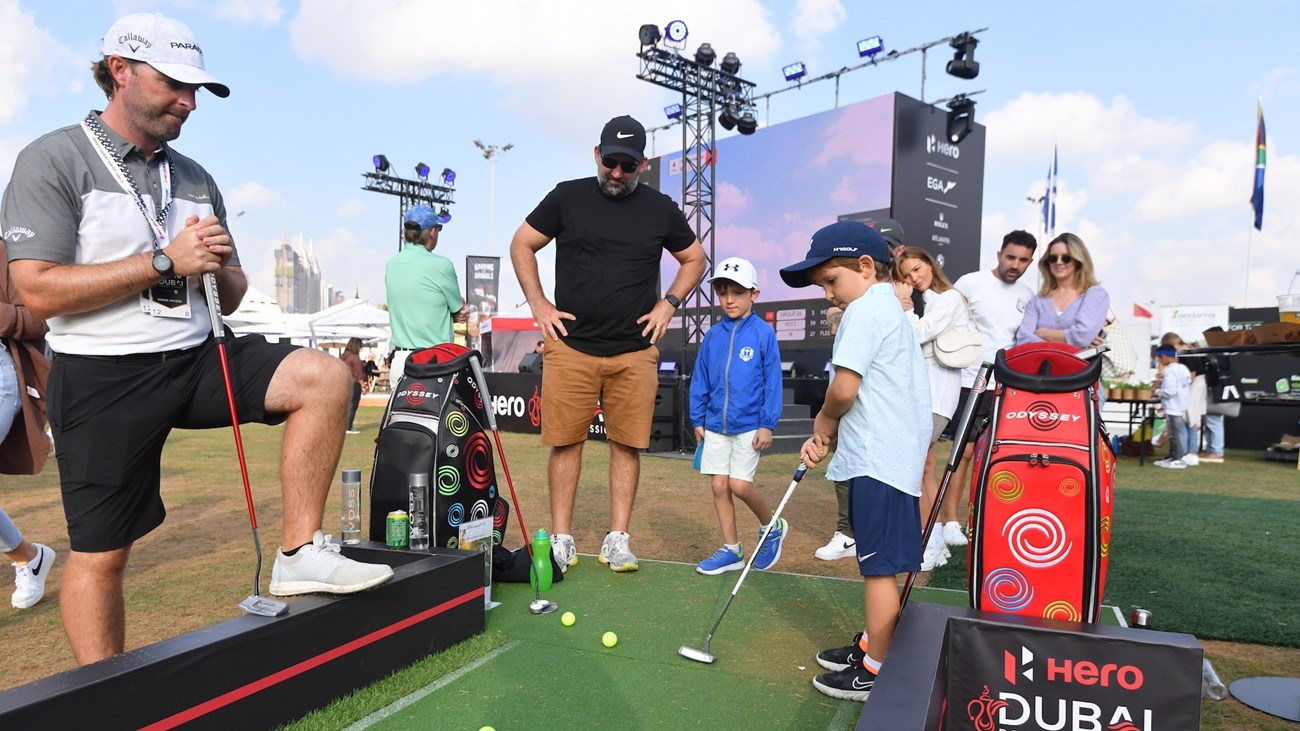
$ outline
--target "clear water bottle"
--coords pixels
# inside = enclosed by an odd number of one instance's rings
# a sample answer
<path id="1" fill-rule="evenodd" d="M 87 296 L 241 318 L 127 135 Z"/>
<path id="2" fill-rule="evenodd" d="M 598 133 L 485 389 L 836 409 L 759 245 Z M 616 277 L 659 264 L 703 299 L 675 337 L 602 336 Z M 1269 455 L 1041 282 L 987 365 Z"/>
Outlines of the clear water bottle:
<path id="1" fill-rule="evenodd" d="M 410 473 L 409 478 L 409 547 L 413 550 L 428 550 L 430 542 L 428 506 L 429 492 L 429 475 L 425 473 Z"/>
<path id="2" fill-rule="evenodd" d="M 535 590 L 544 591 L 551 589 L 553 579 L 553 572 L 551 560 L 551 542 L 549 534 L 544 529 L 539 529 L 534 535 L 531 546 L 532 550 L 532 569 L 530 573 L 530 582 Z"/>
<path id="3" fill-rule="evenodd" d="M 357 469 L 343 469 L 342 474 L 342 483 L 340 525 L 340 535 L 343 544 L 358 544 L 361 539 L 361 471 Z"/>

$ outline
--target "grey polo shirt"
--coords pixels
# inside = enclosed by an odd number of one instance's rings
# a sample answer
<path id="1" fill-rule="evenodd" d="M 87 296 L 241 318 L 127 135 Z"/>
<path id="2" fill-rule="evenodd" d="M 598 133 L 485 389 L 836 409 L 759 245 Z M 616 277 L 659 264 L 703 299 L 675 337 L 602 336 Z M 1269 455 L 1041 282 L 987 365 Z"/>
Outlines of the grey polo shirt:
<path id="1" fill-rule="evenodd" d="M 123 190 L 96 152 L 80 124 L 59 129 L 36 140 L 19 153 L 10 182 L 0 204 L 0 228 L 6 243 L 10 260 L 35 259 L 60 263 L 92 264 L 118 260 L 153 250 L 153 232 L 132 196 Z M 197 346 L 212 332 L 200 277 L 191 275 L 186 285 L 191 315 L 186 319 L 150 316 L 143 311 L 137 294 L 95 311 L 49 318 L 49 342 L 54 352 L 105 355 L 163 351 Z M 188 217 L 216 215 L 225 227 L 227 213 L 216 183 L 198 163 L 166 146 L 146 162 L 142 151 L 104 125 L 115 151 L 123 159 L 150 212 L 162 196 L 160 166 L 169 158 L 173 169 L 173 199 L 165 226 L 172 238 L 182 230 Z M 238 265 L 237 253 L 229 264 Z"/>

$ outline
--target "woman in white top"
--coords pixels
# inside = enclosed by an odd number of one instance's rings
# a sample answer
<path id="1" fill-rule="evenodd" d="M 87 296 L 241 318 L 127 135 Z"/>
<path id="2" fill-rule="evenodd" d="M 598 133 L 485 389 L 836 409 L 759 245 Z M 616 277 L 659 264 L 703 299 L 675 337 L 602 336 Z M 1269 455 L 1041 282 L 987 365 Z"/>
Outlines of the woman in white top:
<path id="1" fill-rule="evenodd" d="M 923 519 L 928 517 L 938 490 L 937 459 L 934 446 L 956 409 L 960 395 L 962 370 L 942 366 L 934 357 L 934 340 L 946 330 L 953 329 L 974 331 L 965 299 L 952 285 L 937 262 L 929 252 L 916 247 L 906 247 L 900 258 L 899 275 L 916 290 L 922 292 L 925 305 L 923 318 L 909 314 L 928 369 L 933 427 L 931 445 L 927 454 L 922 487 L 921 514 Z M 923 556 L 922 571 L 946 564 L 949 553 L 941 530 L 934 530 Z M 959 518 L 955 515 L 938 517 L 937 526 Z"/>

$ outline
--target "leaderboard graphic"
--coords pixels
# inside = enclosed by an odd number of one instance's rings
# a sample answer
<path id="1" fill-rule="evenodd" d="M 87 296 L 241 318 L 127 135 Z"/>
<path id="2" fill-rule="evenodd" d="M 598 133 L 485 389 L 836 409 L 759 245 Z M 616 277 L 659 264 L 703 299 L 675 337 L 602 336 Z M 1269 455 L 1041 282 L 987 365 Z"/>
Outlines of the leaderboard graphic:
<path id="1" fill-rule="evenodd" d="M 906 233 L 905 242 L 934 252 L 951 280 L 978 267 L 985 133 L 981 124 L 957 146 L 946 141 L 946 111 L 896 93 L 760 129 L 756 135 L 722 138 L 714 148 L 715 257 L 741 256 L 753 261 L 758 271 L 761 295 L 754 309 L 774 326 L 783 347 L 829 348 L 832 336 L 824 314 L 828 304 L 817 290 L 789 288 L 779 278 L 779 268 L 800 259 L 813 231 L 840 220 L 858 220 L 871 224 L 887 216 L 900 221 Z M 677 152 L 654 159 L 643 181 L 682 203 L 682 155 Z M 661 277 L 667 283 L 676 275 L 677 262 L 665 254 Z"/>

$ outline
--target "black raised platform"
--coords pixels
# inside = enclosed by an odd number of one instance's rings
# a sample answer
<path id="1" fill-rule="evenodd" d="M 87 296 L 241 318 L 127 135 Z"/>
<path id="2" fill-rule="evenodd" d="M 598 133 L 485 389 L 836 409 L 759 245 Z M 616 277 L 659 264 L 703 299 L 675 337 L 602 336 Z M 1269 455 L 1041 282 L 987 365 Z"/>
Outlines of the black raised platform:
<path id="1" fill-rule="evenodd" d="M 342 549 L 350 558 L 393 565 L 395 576 L 391 582 L 365 593 L 342 597 L 314 595 L 290 599 L 288 614 L 275 618 L 244 616 L 0 693 L 0 729 L 47 728 L 147 729 L 266 729 L 288 722 L 414 662 L 484 631 L 484 573 L 481 553 L 441 549 L 429 553 L 389 550 L 381 544 L 365 542 Z"/>

